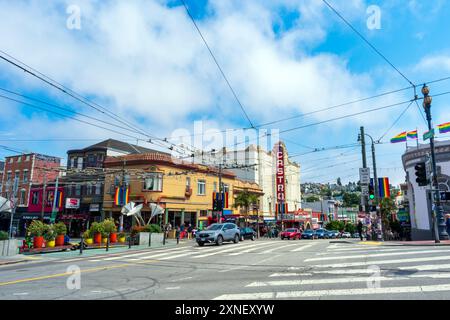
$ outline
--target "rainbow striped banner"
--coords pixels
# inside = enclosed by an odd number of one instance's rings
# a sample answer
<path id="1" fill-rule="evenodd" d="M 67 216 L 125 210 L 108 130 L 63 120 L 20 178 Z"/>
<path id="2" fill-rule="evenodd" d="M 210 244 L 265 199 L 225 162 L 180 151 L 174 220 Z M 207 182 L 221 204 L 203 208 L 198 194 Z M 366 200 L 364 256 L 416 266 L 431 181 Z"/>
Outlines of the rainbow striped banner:
<path id="1" fill-rule="evenodd" d="M 418 139 L 418 131 L 416 130 L 412 131 L 411 131 L 407 133 L 407 137 L 411 139 Z"/>
<path id="2" fill-rule="evenodd" d="M 117 187 L 116 190 L 114 200 L 114 204 L 117 206 L 122 206 L 126 205 L 129 201 L 129 188 L 127 187 Z"/>
<path id="3" fill-rule="evenodd" d="M 446 122 L 448 123 L 445 123 L 438 125 L 439 133 L 445 133 L 450 132 L 450 122 Z"/>
<path id="4" fill-rule="evenodd" d="M 389 198 L 390 196 L 389 178 L 385 177 L 381 177 L 383 178 L 378 178 L 378 182 L 379 196 L 380 200 L 382 198 Z"/>
<path id="5" fill-rule="evenodd" d="M 56 208 L 62 208 L 63 206 L 63 192 L 61 191 L 57 191 L 57 197 Z"/>
<path id="6" fill-rule="evenodd" d="M 405 132 L 407 131 L 403 132 L 397 135 L 390 140 L 391 143 L 393 143 L 406 142 L 407 138 L 407 132 Z"/>
<path id="7" fill-rule="evenodd" d="M 229 193 L 227 192 L 222 192 L 222 197 L 221 194 L 218 192 L 213 192 L 213 203 L 215 199 L 216 200 L 222 200 L 223 198 L 223 208 L 229 208 Z"/>

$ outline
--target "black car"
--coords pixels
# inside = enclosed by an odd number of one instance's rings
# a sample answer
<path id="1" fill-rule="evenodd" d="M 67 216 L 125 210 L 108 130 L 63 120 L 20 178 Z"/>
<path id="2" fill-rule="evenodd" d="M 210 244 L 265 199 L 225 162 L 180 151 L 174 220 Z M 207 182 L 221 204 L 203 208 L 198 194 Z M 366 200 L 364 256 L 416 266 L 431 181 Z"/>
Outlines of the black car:
<path id="1" fill-rule="evenodd" d="M 317 238 L 317 237 L 314 230 L 310 229 L 306 229 L 302 234 L 301 238 L 304 239 L 313 239 Z"/>
<path id="2" fill-rule="evenodd" d="M 257 235 L 256 231 L 253 229 L 249 227 L 244 227 L 246 228 L 241 228 L 240 231 L 241 239 L 239 240 L 243 241 L 245 239 L 249 239 L 253 241 L 256 239 Z"/>

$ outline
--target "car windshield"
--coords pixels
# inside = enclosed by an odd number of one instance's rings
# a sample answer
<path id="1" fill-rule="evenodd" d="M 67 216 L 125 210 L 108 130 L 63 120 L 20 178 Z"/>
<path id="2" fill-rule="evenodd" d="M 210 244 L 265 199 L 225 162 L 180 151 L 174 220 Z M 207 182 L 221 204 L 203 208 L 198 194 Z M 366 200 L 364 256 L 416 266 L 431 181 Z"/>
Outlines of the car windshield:
<path id="1" fill-rule="evenodd" d="M 286 232 L 296 232 L 296 229 L 287 229 Z"/>
<path id="2" fill-rule="evenodd" d="M 215 231 L 216 230 L 220 230 L 222 229 L 222 225 L 218 224 L 214 224 L 212 225 L 207 228 L 207 230 L 211 230 Z"/>
<path id="3" fill-rule="evenodd" d="M 308 229 L 303 232 L 305 233 L 313 233 L 313 230 L 309 229 Z"/>

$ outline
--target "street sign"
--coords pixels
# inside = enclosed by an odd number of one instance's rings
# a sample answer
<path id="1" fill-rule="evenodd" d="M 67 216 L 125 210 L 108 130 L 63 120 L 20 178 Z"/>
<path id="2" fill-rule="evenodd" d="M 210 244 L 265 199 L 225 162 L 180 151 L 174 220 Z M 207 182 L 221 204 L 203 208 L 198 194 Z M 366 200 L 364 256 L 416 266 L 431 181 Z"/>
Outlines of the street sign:
<path id="1" fill-rule="evenodd" d="M 368 185 L 370 182 L 370 168 L 361 168 L 359 169 L 360 177 L 360 181 L 361 185 Z"/>
<path id="2" fill-rule="evenodd" d="M 369 194 L 369 189 L 368 185 L 361 185 L 361 194 L 364 196 L 368 196 Z"/>
<path id="3" fill-rule="evenodd" d="M 434 137 L 434 129 L 431 130 L 423 134 L 423 140 L 425 141 L 431 138 L 432 137 Z"/>

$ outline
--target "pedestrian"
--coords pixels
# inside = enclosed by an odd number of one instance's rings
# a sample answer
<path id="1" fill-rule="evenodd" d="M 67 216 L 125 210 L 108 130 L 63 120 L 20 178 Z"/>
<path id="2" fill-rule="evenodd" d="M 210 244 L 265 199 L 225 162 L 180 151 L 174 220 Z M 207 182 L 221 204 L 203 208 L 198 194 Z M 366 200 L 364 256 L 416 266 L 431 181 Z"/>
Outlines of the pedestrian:
<path id="1" fill-rule="evenodd" d="M 188 238 L 189 240 L 193 238 L 192 237 L 193 228 L 191 224 L 189 224 L 188 227 L 187 231 L 188 233 Z"/>
<path id="2" fill-rule="evenodd" d="M 179 244 L 180 237 L 181 231 L 180 232 L 180 227 L 177 227 L 176 232 L 175 236 L 176 235 L 177 244 Z"/>
<path id="3" fill-rule="evenodd" d="M 360 241 L 363 241 L 363 226 L 361 221 L 359 221 L 357 227 L 358 232 L 360 237 Z"/>

